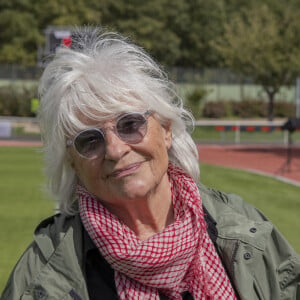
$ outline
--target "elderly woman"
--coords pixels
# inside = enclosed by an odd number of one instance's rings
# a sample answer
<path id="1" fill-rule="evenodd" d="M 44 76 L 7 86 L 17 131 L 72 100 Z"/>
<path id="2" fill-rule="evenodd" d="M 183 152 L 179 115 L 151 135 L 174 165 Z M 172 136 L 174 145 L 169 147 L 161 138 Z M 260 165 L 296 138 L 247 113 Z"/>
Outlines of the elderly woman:
<path id="1" fill-rule="evenodd" d="M 187 130 L 188 125 L 192 125 L 192 116 L 185 110 L 172 85 L 158 66 L 143 50 L 117 34 L 107 34 L 85 29 L 72 42 L 72 47 L 59 49 L 51 63 L 46 67 L 40 83 L 41 102 L 39 116 L 45 152 L 45 161 L 50 190 L 59 201 L 60 213 L 42 222 L 35 231 L 35 240 L 22 256 L 11 276 L 1 299 L 198 299 L 295 299 L 299 292 L 299 257 L 265 217 L 238 197 L 211 190 L 197 184 L 199 179 L 197 149 Z"/>

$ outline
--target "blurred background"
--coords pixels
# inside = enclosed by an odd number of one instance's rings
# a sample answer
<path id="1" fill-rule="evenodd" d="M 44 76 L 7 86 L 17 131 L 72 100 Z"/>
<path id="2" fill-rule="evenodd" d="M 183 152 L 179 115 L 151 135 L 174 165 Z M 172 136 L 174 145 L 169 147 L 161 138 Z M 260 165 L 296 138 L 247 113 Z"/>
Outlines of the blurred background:
<path id="1" fill-rule="evenodd" d="M 254 0 L 248 1 L 226 0 L 188 0 L 154 0 L 150 1 L 130 0 L 55 0 L 47 1 L 25 0 L 1 0 L 0 8 L 0 116 L 34 117 L 38 104 L 36 89 L 37 81 L 43 69 L 55 51 L 58 45 L 63 44 L 67 47 L 71 45 L 74 26 L 86 25 L 93 26 L 97 25 L 112 31 L 117 31 L 129 37 L 148 51 L 164 68 L 176 85 L 180 94 L 197 119 L 247 119 L 259 118 L 271 121 L 277 118 L 300 118 L 300 94 L 297 90 L 300 74 L 300 2 L 296 0 Z M 24 132 L 29 131 L 29 127 L 24 126 Z M 15 129 L 20 133 L 22 125 Z"/>
<path id="2" fill-rule="evenodd" d="M 147 50 L 175 83 L 178 93 L 183 99 L 185 104 L 194 114 L 196 121 L 193 137 L 199 145 L 202 180 L 205 184 L 229 192 L 238 193 L 263 211 L 282 231 L 295 248 L 300 251 L 299 229 L 300 225 L 300 0 L 185 0 L 28 0 L 0 0 L 0 240 L 0 292 L 17 259 L 31 240 L 34 228 L 41 219 L 54 213 L 55 206 L 48 195 L 41 190 L 45 182 L 42 170 L 42 154 L 36 115 L 39 104 L 37 86 L 40 75 L 60 44 L 70 48 L 74 34 L 74 26 L 100 26 L 107 30 L 120 32 Z"/>

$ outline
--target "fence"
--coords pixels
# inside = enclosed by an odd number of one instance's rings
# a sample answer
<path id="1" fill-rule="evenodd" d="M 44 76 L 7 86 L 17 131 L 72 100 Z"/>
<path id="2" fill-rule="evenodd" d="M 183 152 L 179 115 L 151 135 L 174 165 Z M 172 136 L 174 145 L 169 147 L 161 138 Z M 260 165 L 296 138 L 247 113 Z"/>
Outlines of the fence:
<path id="1" fill-rule="evenodd" d="M 223 143 L 239 144 L 243 143 L 252 144 L 276 144 L 287 145 L 290 137 L 288 131 L 281 129 L 286 120 L 284 119 L 279 119 L 274 121 L 254 120 L 238 120 L 234 121 L 230 120 L 204 120 L 196 121 L 196 127 L 193 136 L 196 141 L 200 143 Z M 297 132 L 297 141 L 299 140 Z"/>
<path id="2" fill-rule="evenodd" d="M 244 77 L 238 76 L 232 72 L 226 69 L 214 68 L 210 68 L 200 69 L 190 68 L 170 67 L 165 69 L 171 80 L 177 83 L 207 84 L 253 84 L 251 78 Z M 0 64 L 0 79 L 13 80 L 17 79 L 22 80 L 26 79 L 30 80 L 34 80 L 39 78 L 43 70 L 43 67 L 37 66 L 26 66 L 10 64 Z"/>
<path id="3" fill-rule="evenodd" d="M 197 143 L 238 144 L 269 144 L 288 145 L 290 137 L 292 137 L 294 143 L 300 143 L 300 130 L 296 130 L 291 136 L 289 131 L 285 130 L 282 130 L 282 126 L 286 123 L 286 119 L 279 119 L 274 121 L 252 120 L 238 120 L 234 121 L 214 120 L 200 120 L 195 122 L 195 129 L 192 135 Z M 0 117 L 0 139 L 5 139 L 40 140 L 40 133 L 36 118 L 10 117 Z"/>
<path id="4" fill-rule="evenodd" d="M 5 80 L 13 81 L 16 80 L 36 80 L 40 77 L 43 70 L 43 69 L 37 66 L 26 66 L 18 65 L 4 64 L 0 64 L 0 79 Z"/>
<path id="5" fill-rule="evenodd" d="M 184 99 L 187 94 L 196 87 L 200 87 L 208 91 L 205 97 L 205 101 L 227 100 L 260 99 L 267 99 L 267 97 L 261 86 L 254 84 L 251 78 L 238 76 L 227 69 L 220 69 L 214 68 L 198 69 L 173 67 L 171 68 L 167 68 L 166 71 L 171 79 L 177 84 L 179 92 Z M 33 66 L 29 67 L 17 65 L 0 64 L 0 85 L 9 82 L 15 82 L 34 81 L 39 79 L 43 70 L 43 67 Z M 296 95 L 296 87 L 282 87 L 276 97 L 276 99 L 287 101 L 295 101 Z"/>

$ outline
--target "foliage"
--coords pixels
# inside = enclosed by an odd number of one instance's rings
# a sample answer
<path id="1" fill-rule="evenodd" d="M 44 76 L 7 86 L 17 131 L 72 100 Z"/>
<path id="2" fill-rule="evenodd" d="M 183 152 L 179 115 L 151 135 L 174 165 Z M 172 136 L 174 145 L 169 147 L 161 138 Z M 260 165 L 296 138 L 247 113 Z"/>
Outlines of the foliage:
<path id="1" fill-rule="evenodd" d="M 267 106 L 265 101 L 259 100 L 250 99 L 246 100 L 240 101 L 235 101 L 231 102 L 231 107 L 232 115 L 241 118 L 249 118 L 258 117 L 263 118 L 267 116 Z"/>
<path id="2" fill-rule="evenodd" d="M 0 49 L 0 62 L 11 63 L 20 63 L 26 65 L 31 65 L 36 63 L 36 52 L 39 43 L 42 39 L 41 33 L 39 31 L 37 21 L 28 10 L 23 10 L 20 6 L 20 10 L 10 9 L 0 9 L 0 43 L 2 46 Z"/>
<path id="3" fill-rule="evenodd" d="M 217 101 L 213 102 L 208 102 L 204 104 L 203 111 L 202 110 L 203 117 L 210 118 L 222 118 L 226 117 L 226 107 L 225 102 L 221 101 Z"/>
<path id="4" fill-rule="evenodd" d="M 27 86 L 20 86 L 11 85 L 5 86 L 0 87 L 0 115 L 5 116 L 32 116 L 31 109 L 31 99 L 37 97 L 37 88 L 34 86 L 29 87 Z"/>
<path id="5" fill-rule="evenodd" d="M 224 65 L 242 78 L 250 78 L 263 87 L 269 98 L 268 118 L 273 119 L 273 101 L 281 86 L 294 84 L 296 76 L 300 73 L 300 7 L 299 0 L 253 0 L 249 1 L 227 0 L 195 0 L 187 1 L 175 0 L 171 1 L 165 0 L 127 0 L 55 0 L 47 1 L 25 0 L 1 0 L 0 5 L 0 63 L 35 65 L 44 43 L 44 30 L 49 26 L 62 26 L 99 25 L 109 30 L 115 30 L 129 37 L 148 51 L 158 62 L 163 64 L 167 67 L 173 66 L 191 68 L 220 67 Z"/>
<path id="6" fill-rule="evenodd" d="M 296 117 L 295 112 L 296 114 L 296 108 L 294 103 L 290 103 L 283 101 L 277 101 L 274 106 L 274 116 L 279 117 L 285 117 L 289 118 L 292 117 Z"/>
<path id="7" fill-rule="evenodd" d="M 224 27 L 224 35 L 212 43 L 222 56 L 226 65 L 239 74 L 249 76 L 253 79 L 255 83 L 262 85 L 269 98 L 269 119 L 273 119 L 273 103 L 275 95 L 283 85 L 290 85 L 294 83 L 296 78 L 300 72 L 300 52 L 298 51 L 300 44 L 299 38 L 300 30 L 300 11 L 291 0 L 287 6 L 286 2 L 273 0 L 269 5 L 263 3 L 260 5 L 257 4 L 250 9 L 240 11 L 235 13 L 226 23 Z M 273 7 L 274 3 L 278 4 Z"/>
<path id="8" fill-rule="evenodd" d="M 242 101 L 211 101 L 205 102 L 204 100 L 209 91 L 203 88 L 198 87 L 191 90 L 185 97 L 187 107 L 193 114 L 196 119 L 205 118 L 228 118 L 232 117 L 239 118 L 263 118 L 267 117 L 267 104 L 265 101 L 256 99 L 246 99 Z M 37 97 L 37 86 L 35 85 L 16 85 L 0 86 L 0 116 L 32 116 L 34 115 L 31 108 L 31 100 Z M 295 116 L 295 103 L 290 103 L 283 100 L 281 101 L 277 100 L 274 105 L 274 117 L 285 117 L 287 118 Z"/>
<path id="9" fill-rule="evenodd" d="M 242 119 L 245 118 L 265 118 L 268 114 L 267 104 L 264 100 L 248 99 L 241 101 L 216 101 L 206 102 L 203 106 L 202 113 L 202 117 L 207 118 L 228 118 L 233 117 Z M 295 117 L 295 104 L 284 101 L 276 101 L 274 104 L 274 117 L 282 117 L 286 118 Z"/>
<path id="10" fill-rule="evenodd" d="M 0 43 L 2 46 L 0 49 L 0 62 L 5 63 L 19 63 L 25 65 L 35 65 L 37 60 L 37 53 L 39 46 L 43 43 L 44 39 L 43 33 L 48 25 L 80 25 L 92 23 L 99 23 L 100 19 L 99 3 L 95 0 L 77 0 L 75 4 L 73 0 L 34 1 L 36 0 L 4 0 L 0 2 Z"/>
<path id="11" fill-rule="evenodd" d="M 196 88 L 186 96 L 186 104 L 188 107 L 192 112 L 195 118 L 197 119 L 201 117 L 201 107 L 202 101 L 207 94 L 208 92 L 206 89 L 197 87 L 198 88 Z"/>
<path id="12" fill-rule="evenodd" d="M 185 2 L 189 4 L 185 12 L 187 21 L 185 26 L 176 30 L 180 36 L 181 44 L 180 43 L 181 54 L 180 58 L 177 62 L 176 65 L 187 67 L 196 67 L 200 68 L 205 67 L 218 66 L 220 57 L 218 53 L 209 43 L 222 34 L 222 30 L 225 17 L 224 10 L 226 1 L 220 0 L 194 0 Z"/>
<path id="13" fill-rule="evenodd" d="M 145 1 L 133 0 L 129 2 L 121 1 L 106 1 L 105 6 L 105 11 L 103 11 L 103 15 L 102 22 L 105 26 L 124 34 L 132 39 L 148 50 L 157 60 L 166 64 L 173 65 L 179 56 L 180 55 L 179 50 L 180 39 L 177 34 L 174 27 L 180 28 L 186 21 L 185 19 L 186 15 L 179 14 L 176 18 L 176 14 L 184 9 L 185 3 L 178 1 L 174 1 L 170 2 L 166 0 L 159 0 Z M 112 19 L 112 13 L 116 17 Z"/>
<path id="14" fill-rule="evenodd" d="M 0 53 L 0 62 L 18 63 L 33 65 L 36 61 L 38 47 L 44 42 L 43 31 L 49 26 L 57 25 L 62 26 L 99 25 L 111 30 L 116 30 L 130 37 L 148 51 L 161 63 L 168 65 L 189 66 L 198 67 L 209 66 L 217 64 L 218 58 L 217 52 L 210 46 L 209 42 L 222 32 L 222 25 L 224 17 L 223 8 L 223 0 L 212 0 L 208 1 L 200 0 L 187 1 L 175 0 L 171 1 L 165 0 L 133 0 L 129 1 L 123 0 L 118 1 L 110 0 L 58 0 L 45 1 L 24 0 L 3 0 L 0 4 L 0 25 L 2 29 L 0 33 L 0 42 L 2 46 Z"/>

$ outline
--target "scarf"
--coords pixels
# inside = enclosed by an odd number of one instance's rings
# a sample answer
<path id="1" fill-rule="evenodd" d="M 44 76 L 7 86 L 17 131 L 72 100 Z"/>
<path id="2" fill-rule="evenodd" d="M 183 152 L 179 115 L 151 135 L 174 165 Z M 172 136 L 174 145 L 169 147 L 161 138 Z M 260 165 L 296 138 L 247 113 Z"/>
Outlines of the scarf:
<path id="1" fill-rule="evenodd" d="M 164 294 L 172 300 L 181 300 L 181 293 L 188 291 L 192 294 L 195 300 L 210 299 L 236 299 L 232 286 L 206 230 L 206 224 L 204 218 L 199 190 L 192 178 L 171 162 L 168 168 L 168 174 L 171 185 L 174 210 L 174 222 L 167 227 L 161 232 L 144 241 L 140 240 L 121 220 L 107 210 L 98 199 L 91 195 L 81 186 L 77 186 L 77 194 L 81 219 L 86 230 L 102 255 L 115 271 L 115 283 L 120 300 L 131 299 L 149 299 L 156 300 L 160 299 L 159 292 Z"/>

